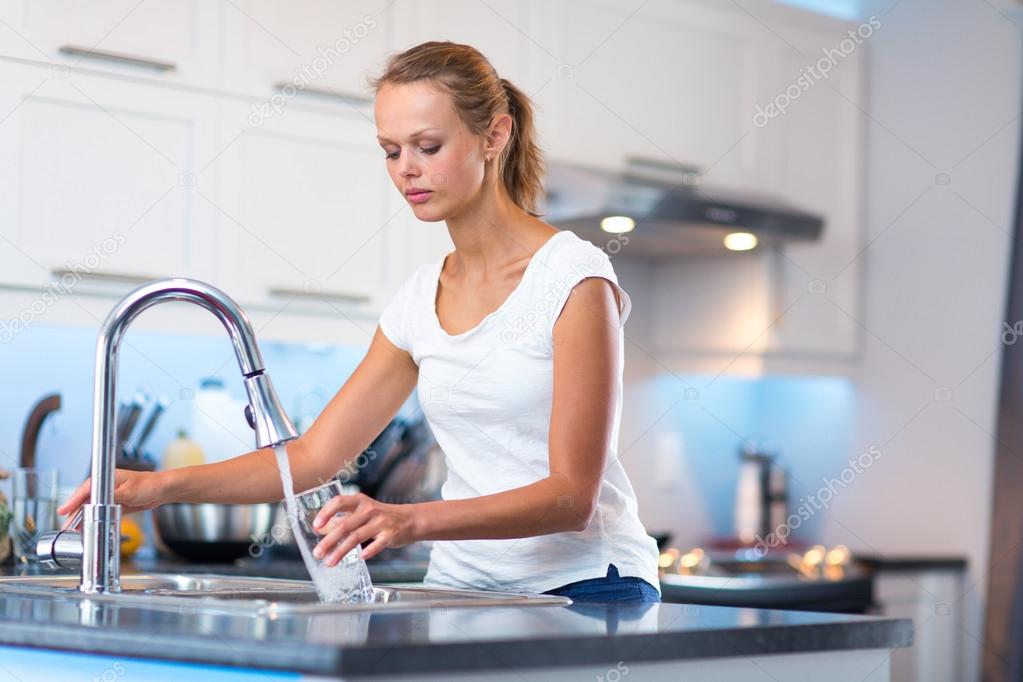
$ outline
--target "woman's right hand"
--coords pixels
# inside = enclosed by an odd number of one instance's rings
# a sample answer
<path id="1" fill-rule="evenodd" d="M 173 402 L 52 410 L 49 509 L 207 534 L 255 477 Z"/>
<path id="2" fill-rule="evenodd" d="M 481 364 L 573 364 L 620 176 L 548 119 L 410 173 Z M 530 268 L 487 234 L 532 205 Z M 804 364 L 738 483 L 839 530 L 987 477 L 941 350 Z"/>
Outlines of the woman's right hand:
<path id="1" fill-rule="evenodd" d="M 125 514 L 154 508 L 166 502 L 162 472 L 143 472 L 121 469 L 116 469 L 115 477 L 114 503 L 122 505 Z M 67 517 L 65 530 L 80 507 L 89 502 L 91 493 L 91 479 L 86 479 L 75 491 L 64 504 L 58 508 L 58 513 Z"/>

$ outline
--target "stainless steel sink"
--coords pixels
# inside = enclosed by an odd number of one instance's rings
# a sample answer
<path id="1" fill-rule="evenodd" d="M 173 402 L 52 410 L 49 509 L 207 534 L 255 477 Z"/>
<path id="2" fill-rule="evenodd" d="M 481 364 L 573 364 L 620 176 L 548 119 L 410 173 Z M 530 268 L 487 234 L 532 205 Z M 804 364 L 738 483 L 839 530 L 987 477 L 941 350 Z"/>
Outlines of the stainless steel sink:
<path id="1" fill-rule="evenodd" d="M 121 593 L 109 594 L 83 594 L 78 590 L 79 576 L 73 575 L 0 577 L 0 593 L 82 599 L 148 608 L 198 609 L 250 613 L 254 615 L 295 613 L 299 614 L 462 607 L 521 606 L 553 606 L 571 604 L 571 599 L 556 596 L 515 593 L 438 589 L 410 585 L 374 587 L 374 601 L 361 603 L 321 603 L 311 583 L 307 581 L 201 574 L 154 573 L 121 576 Z"/>

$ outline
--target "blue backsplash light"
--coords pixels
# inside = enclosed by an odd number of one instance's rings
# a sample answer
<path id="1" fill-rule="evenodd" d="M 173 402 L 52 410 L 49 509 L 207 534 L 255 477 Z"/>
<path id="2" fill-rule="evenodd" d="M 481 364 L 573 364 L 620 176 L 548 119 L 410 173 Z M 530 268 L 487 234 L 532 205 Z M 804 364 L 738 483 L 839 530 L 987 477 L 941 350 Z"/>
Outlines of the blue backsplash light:
<path id="1" fill-rule="evenodd" d="M 39 325 L 28 334 L 16 335 L 0 348 L 0 372 L 4 385 L 0 400 L 0 468 L 16 468 L 24 422 L 35 401 L 47 393 L 60 392 L 63 408 L 46 420 L 38 445 L 38 466 L 59 468 L 62 487 L 81 481 L 87 471 L 91 445 L 94 354 L 97 330 L 89 327 Z M 127 332 L 121 348 L 118 388 L 119 400 L 127 400 L 136 389 L 145 387 L 153 396 L 164 395 L 172 402 L 145 449 L 158 457 L 180 427 L 190 428 L 191 418 L 189 391 L 195 392 L 202 378 L 218 376 L 233 397 L 242 400 L 245 396 L 240 373 L 228 336 L 159 333 L 135 330 Z M 316 346 L 288 343 L 260 342 L 261 352 L 286 411 L 297 421 L 307 415 L 315 416 L 354 370 L 367 349 L 353 346 Z"/>
<path id="2" fill-rule="evenodd" d="M 777 0 L 783 4 L 791 5 L 819 13 L 850 21 L 860 18 L 862 11 L 860 0 Z"/>
<path id="3" fill-rule="evenodd" d="M 733 528 L 733 516 L 739 449 L 743 443 L 753 441 L 769 444 L 779 452 L 779 462 L 789 471 L 790 511 L 798 506 L 802 497 L 817 492 L 826 477 L 833 476 L 844 466 L 849 453 L 854 391 L 853 383 L 846 378 L 810 376 L 773 376 L 754 378 L 700 375 L 661 375 L 656 379 L 654 389 L 659 401 L 667 405 L 678 402 L 665 418 L 664 428 L 676 432 L 680 436 L 685 462 L 678 467 L 694 480 L 686 489 L 693 490 L 703 499 L 696 501 L 711 529 L 699 529 L 717 537 L 731 536 Z M 812 538 L 818 533 L 823 514 L 818 514 L 799 528 L 798 536 Z"/>

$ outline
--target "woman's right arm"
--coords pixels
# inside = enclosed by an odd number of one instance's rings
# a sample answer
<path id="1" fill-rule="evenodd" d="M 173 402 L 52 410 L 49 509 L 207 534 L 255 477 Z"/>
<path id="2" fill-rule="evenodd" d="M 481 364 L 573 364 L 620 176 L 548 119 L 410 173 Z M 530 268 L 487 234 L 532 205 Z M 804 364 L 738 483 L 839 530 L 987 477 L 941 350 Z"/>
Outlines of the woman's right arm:
<path id="1" fill-rule="evenodd" d="M 296 490 L 300 491 L 328 480 L 363 451 L 386 426 L 414 388 L 419 371 L 409 354 L 393 345 L 378 327 L 366 356 L 304 435 L 287 444 L 289 461 Z M 279 501 L 284 495 L 273 451 L 265 447 L 221 462 L 152 473 L 144 473 L 121 470 L 116 471 L 115 501 L 123 505 L 125 513 L 173 502 L 255 503 Z M 71 517 L 79 506 L 88 501 L 91 482 L 86 479 L 58 512 Z"/>

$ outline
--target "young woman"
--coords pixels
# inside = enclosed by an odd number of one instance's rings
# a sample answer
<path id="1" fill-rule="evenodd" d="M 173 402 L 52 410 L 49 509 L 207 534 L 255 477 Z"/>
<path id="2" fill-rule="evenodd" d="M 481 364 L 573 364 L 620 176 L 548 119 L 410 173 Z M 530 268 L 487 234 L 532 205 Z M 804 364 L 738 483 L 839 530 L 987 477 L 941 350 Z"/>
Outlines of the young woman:
<path id="1" fill-rule="evenodd" d="M 344 520 L 326 525 L 315 554 L 331 566 L 359 543 L 367 559 L 384 549 L 422 540 L 434 541 L 426 584 L 459 588 L 557 593 L 583 601 L 659 601 L 656 546 L 639 521 L 634 492 L 616 454 L 622 398 L 623 327 L 632 305 L 604 252 L 568 231 L 559 231 L 538 219 L 535 210 L 543 172 L 529 99 L 472 47 L 446 42 L 427 42 L 391 58 L 384 74 L 374 82 L 376 125 L 388 172 L 420 221 L 445 222 L 456 250 L 414 272 L 386 306 L 366 356 L 307 432 L 287 447 L 297 491 L 325 481 L 360 454 L 395 414 L 413 388 L 449 466 L 440 501 L 402 505 L 384 504 L 361 494 L 337 499 L 321 513 L 320 523 L 344 511 Z M 253 503 L 280 500 L 283 491 L 272 451 L 259 450 L 219 463 L 152 473 L 117 471 L 115 498 L 128 512 L 174 502 Z M 89 498 L 87 480 L 59 510 L 69 515 Z"/>

